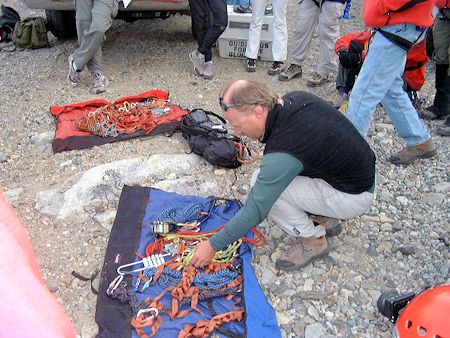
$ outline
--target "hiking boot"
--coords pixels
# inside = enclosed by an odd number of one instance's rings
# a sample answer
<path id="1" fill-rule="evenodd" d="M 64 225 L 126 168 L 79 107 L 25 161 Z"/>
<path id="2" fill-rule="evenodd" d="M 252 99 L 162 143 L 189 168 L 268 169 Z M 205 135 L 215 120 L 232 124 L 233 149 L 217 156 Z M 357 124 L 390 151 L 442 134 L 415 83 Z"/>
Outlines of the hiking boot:
<path id="1" fill-rule="evenodd" d="M 329 82 L 330 82 L 330 78 L 329 76 L 325 76 L 325 77 L 317 73 L 314 73 L 313 77 L 307 81 L 307 86 L 310 87 L 317 87 Z"/>
<path id="2" fill-rule="evenodd" d="M 204 55 L 199 52 L 198 50 L 194 50 L 193 52 L 189 53 L 189 58 L 193 65 L 195 75 L 202 77 L 204 69 L 205 59 Z"/>
<path id="3" fill-rule="evenodd" d="M 440 135 L 443 136 L 450 136 L 450 117 L 448 117 L 446 121 L 442 126 L 438 128 L 436 132 Z"/>
<path id="4" fill-rule="evenodd" d="M 271 75 L 276 75 L 281 73 L 283 69 L 283 62 L 275 61 L 274 61 L 271 66 L 268 70 L 268 74 Z"/>
<path id="5" fill-rule="evenodd" d="M 436 106 L 432 105 L 428 107 L 420 110 L 418 110 L 419 117 L 423 118 L 421 119 L 432 120 L 438 119 L 442 117 L 443 117 L 443 115 Z"/>
<path id="6" fill-rule="evenodd" d="M 341 221 L 338 219 L 328 217 L 324 216 L 313 216 L 311 215 L 310 217 L 313 221 L 315 225 L 322 225 L 325 229 L 327 238 L 328 237 L 333 237 L 339 235 L 342 231 Z"/>
<path id="7" fill-rule="evenodd" d="M 345 101 L 348 101 L 348 94 L 344 93 L 342 95 L 338 93 L 334 93 L 329 99 L 333 106 L 337 109 L 338 109 L 342 106 Z"/>
<path id="8" fill-rule="evenodd" d="M 315 259 L 320 258 L 326 256 L 329 252 L 326 237 L 322 236 L 318 238 L 313 237 L 307 238 L 298 237 L 296 245 L 292 246 L 288 253 L 284 254 L 277 260 L 275 264 L 277 268 L 282 270 L 291 271 L 300 269 L 308 264 Z"/>
<path id="9" fill-rule="evenodd" d="M 214 74 L 213 69 L 213 65 L 212 61 L 209 61 L 204 63 L 202 78 L 207 79 L 212 79 Z"/>
<path id="10" fill-rule="evenodd" d="M 411 163 L 418 159 L 425 158 L 430 158 L 436 156 L 437 152 L 433 143 L 431 139 L 430 139 L 425 142 L 421 144 L 414 146 L 407 146 L 397 153 L 389 157 L 388 161 L 394 164 L 399 165 L 406 165 Z"/>
<path id="11" fill-rule="evenodd" d="M 278 80 L 283 81 L 288 81 L 294 78 L 300 78 L 302 75 L 302 67 L 298 65 L 294 64 L 290 64 L 286 69 L 282 70 L 278 76 Z"/>
<path id="12" fill-rule="evenodd" d="M 69 67 L 69 71 L 67 76 L 67 80 L 69 84 L 74 86 L 78 84 L 80 82 L 81 78 L 81 71 L 77 70 L 74 64 L 73 56 L 71 54 L 68 58 Z"/>
<path id="13" fill-rule="evenodd" d="M 99 73 L 94 73 L 93 76 L 94 82 L 91 88 L 90 92 L 93 94 L 98 94 L 106 91 L 106 87 L 108 86 L 109 82 L 108 80 L 103 74 Z"/>
<path id="14" fill-rule="evenodd" d="M 249 72 L 255 72 L 256 70 L 256 61 L 255 59 L 247 58 L 246 71 Z"/>

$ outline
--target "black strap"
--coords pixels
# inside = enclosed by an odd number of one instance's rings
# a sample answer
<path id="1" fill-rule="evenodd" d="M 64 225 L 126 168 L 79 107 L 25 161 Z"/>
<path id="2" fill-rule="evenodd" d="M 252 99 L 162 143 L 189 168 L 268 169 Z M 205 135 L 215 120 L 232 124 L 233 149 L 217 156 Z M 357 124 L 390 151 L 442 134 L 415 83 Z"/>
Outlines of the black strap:
<path id="1" fill-rule="evenodd" d="M 408 51 L 410 50 L 414 43 L 395 34 L 385 31 L 380 28 L 375 29 L 380 33 L 387 39 L 398 46 Z"/>
<path id="2" fill-rule="evenodd" d="M 401 12 L 409 9 L 420 3 L 425 2 L 430 0 L 411 0 L 396 10 L 390 10 L 387 14 L 394 12 L 395 13 Z"/>
<path id="3" fill-rule="evenodd" d="M 93 282 L 100 272 L 100 269 L 96 269 L 91 275 L 90 277 L 86 277 L 80 274 L 73 270 L 71 274 L 76 278 L 83 281 L 90 281 L 91 291 L 96 295 L 98 295 L 98 290 L 94 288 L 93 283 Z"/>
<path id="4" fill-rule="evenodd" d="M 199 110 L 204 112 L 205 114 L 214 116 L 220 120 L 223 124 L 226 124 L 227 123 L 225 119 L 219 115 L 213 112 L 204 110 L 202 109 L 195 109 L 189 112 L 191 113 L 196 111 L 200 111 Z"/>
<path id="5" fill-rule="evenodd" d="M 425 63 L 421 62 L 418 62 L 417 65 L 408 67 L 405 67 L 404 71 L 407 72 L 405 71 L 409 71 L 419 69 L 423 66 L 424 66 Z"/>

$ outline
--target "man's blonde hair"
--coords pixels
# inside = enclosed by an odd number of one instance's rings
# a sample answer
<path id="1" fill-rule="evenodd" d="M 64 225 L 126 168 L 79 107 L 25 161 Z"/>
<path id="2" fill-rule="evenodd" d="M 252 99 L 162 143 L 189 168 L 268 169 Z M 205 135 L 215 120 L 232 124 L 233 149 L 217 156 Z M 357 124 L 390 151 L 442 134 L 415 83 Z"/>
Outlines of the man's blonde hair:
<path id="1" fill-rule="evenodd" d="M 269 88 L 268 88 L 266 84 L 258 81 L 250 80 L 238 80 L 227 83 L 222 89 L 220 97 L 222 97 L 226 94 L 229 94 L 228 104 L 233 104 L 245 107 L 257 104 L 258 105 L 265 107 L 270 111 L 273 109 L 279 98 L 279 95 Z M 234 84 L 237 85 L 233 87 L 229 93 L 229 90 Z M 239 85 L 235 83 L 240 82 Z"/>

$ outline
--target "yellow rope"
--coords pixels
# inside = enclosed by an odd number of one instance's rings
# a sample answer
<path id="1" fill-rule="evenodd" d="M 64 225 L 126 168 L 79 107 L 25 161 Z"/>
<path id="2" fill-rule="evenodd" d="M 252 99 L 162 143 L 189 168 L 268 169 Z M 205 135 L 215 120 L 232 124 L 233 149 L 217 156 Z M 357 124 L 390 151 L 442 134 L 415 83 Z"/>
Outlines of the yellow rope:
<path id="1" fill-rule="evenodd" d="M 217 262 L 225 263 L 235 258 L 238 254 L 238 250 L 242 243 L 242 239 L 240 239 L 227 246 L 227 248 L 222 250 L 217 251 L 213 257 L 212 261 Z M 189 265 L 195 253 L 195 249 L 183 252 L 181 256 L 182 261 L 180 265 L 176 270 L 181 270 L 185 268 L 185 267 Z"/>

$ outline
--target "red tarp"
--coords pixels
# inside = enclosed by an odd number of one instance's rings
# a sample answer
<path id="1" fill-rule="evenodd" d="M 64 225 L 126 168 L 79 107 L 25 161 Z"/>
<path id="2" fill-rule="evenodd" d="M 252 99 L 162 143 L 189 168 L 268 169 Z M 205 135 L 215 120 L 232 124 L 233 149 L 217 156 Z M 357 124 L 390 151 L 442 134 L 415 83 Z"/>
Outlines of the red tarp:
<path id="1" fill-rule="evenodd" d="M 75 103 L 62 106 L 52 106 L 50 109 L 51 113 L 55 116 L 57 124 L 55 136 L 52 146 L 55 153 L 67 150 L 80 149 L 122 140 L 146 135 L 150 136 L 168 132 L 173 132 L 179 128 L 181 119 L 189 112 L 176 105 L 170 105 L 171 111 L 163 116 L 155 116 L 154 119 L 158 126 L 150 132 L 138 131 L 131 134 L 121 134 L 116 137 L 103 137 L 79 130 L 76 125 L 86 115 L 100 107 L 111 104 L 112 103 L 102 99 L 95 99 L 88 101 Z M 123 97 L 114 102 L 115 105 L 123 104 L 125 101 L 129 103 L 144 101 L 149 98 L 154 98 L 162 100 L 168 100 L 169 96 L 169 92 L 158 90 L 152 90 L 133 96 L 129 96 Z"/>

